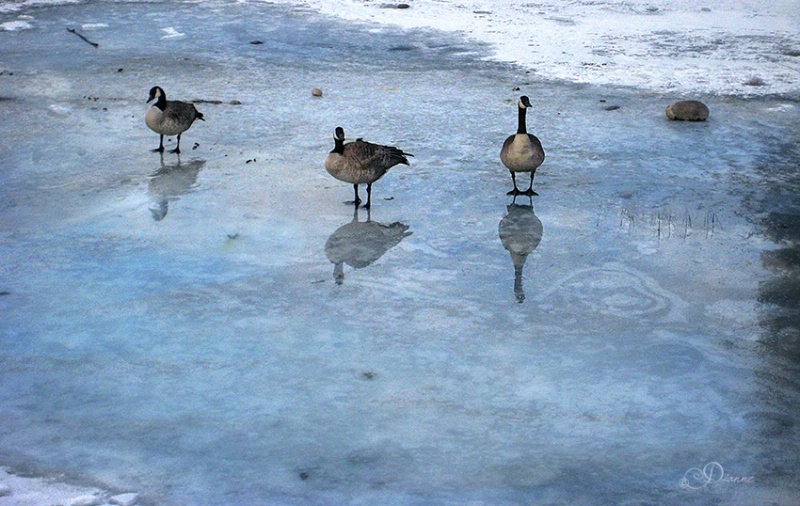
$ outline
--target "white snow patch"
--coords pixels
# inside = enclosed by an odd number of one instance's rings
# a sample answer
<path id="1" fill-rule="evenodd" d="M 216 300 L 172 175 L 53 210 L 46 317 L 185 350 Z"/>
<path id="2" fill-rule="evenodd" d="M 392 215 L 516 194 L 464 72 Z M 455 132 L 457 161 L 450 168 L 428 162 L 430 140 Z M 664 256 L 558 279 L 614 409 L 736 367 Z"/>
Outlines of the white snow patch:
<path id="1" fill-rule="evenodd" d="M 33 25 L 29 22 L 25 20 L 14 20 L 16 21 L 11 21 L 0 23 L 0 31 L 8 31 L 8 32 L 24 30 L 33 28 Z"/>

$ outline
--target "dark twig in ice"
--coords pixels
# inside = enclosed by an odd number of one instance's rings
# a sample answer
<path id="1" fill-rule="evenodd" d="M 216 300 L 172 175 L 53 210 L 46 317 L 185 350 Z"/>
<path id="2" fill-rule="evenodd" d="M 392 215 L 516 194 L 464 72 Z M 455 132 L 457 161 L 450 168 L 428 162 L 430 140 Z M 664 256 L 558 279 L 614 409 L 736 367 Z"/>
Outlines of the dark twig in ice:
<path id="1" fill-rule="evenodd" d="M 81 34 L 76 31 L 75 29 L 67 28 L 67 31 L 76 35 L 89 44 L 96 48 L 99 47 L 99 44 L 91 41 Z"/>

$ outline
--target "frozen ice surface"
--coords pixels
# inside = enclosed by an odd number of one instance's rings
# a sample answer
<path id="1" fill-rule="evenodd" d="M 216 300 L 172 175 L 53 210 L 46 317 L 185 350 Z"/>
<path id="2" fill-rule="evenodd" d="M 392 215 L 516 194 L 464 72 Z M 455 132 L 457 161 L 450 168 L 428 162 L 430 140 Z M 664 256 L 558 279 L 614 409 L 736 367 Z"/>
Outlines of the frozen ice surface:
<path id="1" fill-rule="evenodd" d="M 483 61 L 489 47 L 437 32 L 346 23 L 288 6 L 242 3 L 96 3 L 24 9 L 33 28 L 0 33 L 0 259 L 0 455 L 4 464 L 75 477 L 121 491 L 137 490 L 152 504 L 704 504 L 793 503 L 799 489 L 797 267 L 800 107 L 791 95 L 756 99 L 705 95 L 712 116 L 704 123 L 669 122 L 663 110 L 675 97 L 641 90 L 549 83 L 512 66 Z M 338 124 L 352 136 L 397 146 L 415 155 L 411 167 L 396 167 L 374 185 L 373 209 L 354 218 L 351 186 L 331 179 L 322 166 Z M 498 160 L 500 144 L 516 127 L 515 101 L 522 92 L 533 98 L 528 129 L 540 137 L 548 155 L 535 180 L 538 198 L 510 200 L 510 176 Z M 183 155 L 151 153 L 159 137 L 144 126 L 146 92 L 157 84 L 173 99 L 194 101 L 205 117 L 182 136 Z M 727 479 L 704 482 L 702 469 L 716 461 Z M 514 259 L 504 243 L 529 251 L 517 279 Z M 84 26 L 97 48 L 64 30 Z"/>

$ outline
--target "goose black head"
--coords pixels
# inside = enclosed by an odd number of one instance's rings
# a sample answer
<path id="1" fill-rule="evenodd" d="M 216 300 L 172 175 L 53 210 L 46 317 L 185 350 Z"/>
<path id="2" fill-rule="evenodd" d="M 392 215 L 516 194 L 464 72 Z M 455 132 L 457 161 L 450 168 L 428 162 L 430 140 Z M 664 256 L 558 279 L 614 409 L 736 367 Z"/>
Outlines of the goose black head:
<path id="1" fill-rule="evenodd" d="M 155 100 L 160 101 L 162 96 L 165 101 L 166 97 L 164 90 L 157 86 L 152 87 L 149 93 L 149 97 L 146 103 L 149 103 Z"/>
<path id="2" fill-rule="evenodd" d="M 528 108 L 533 106 L 531 104 L 528 96 L 521 96 L 519 100 L 519 108 L 523 109 Z"/>
<path id="3" fill-rule="evenodd" d="M 345 139 L 345 135 L 344 131 L 342 127 L 336 127 L 334 133 L 334 140 L 337 141 L 344 141 Z"/>

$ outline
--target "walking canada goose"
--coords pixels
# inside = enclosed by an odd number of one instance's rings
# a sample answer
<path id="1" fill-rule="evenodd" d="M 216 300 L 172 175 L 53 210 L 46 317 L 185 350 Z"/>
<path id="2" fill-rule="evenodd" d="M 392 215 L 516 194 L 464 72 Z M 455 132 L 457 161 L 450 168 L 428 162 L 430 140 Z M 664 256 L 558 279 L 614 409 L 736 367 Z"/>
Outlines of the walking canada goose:
<path id="1" fill-rule="evenodd" d="M 535 172 L 545 159 L 545 154 L 540 141 L 536 136 L 527 133 L 526 124 L 526 109 L 531 106 L 528 96 L 521 96 L 518 103 L 518 129 L 516 134 L 508 137 L 504 143 L 500 155 L 501 160 L 511 173 L 514 189 L 506 194 L 511 195 L 538 195 L 532 188 Z M 530 186 L 525 192 L 519 190 L 516 183 L 516 172 L 530 172 Z"/>
<path id="2" fill-rule="evenodd" d="M 190 128 L 196 119 L 204 120 L 203 114 L 198 111 L 193 104 L 179 101 L 168 101 L 163 89 L 157 86 L 151 89 L 147 103 L 156 102 L 147 110 L 145 120 L 148 127 L 160 135 L 160 145 L 153 151 L 164 152 L 163 140 L 165 135 L 170 136 L 177 135 L 177 147 L 169 152 L 180 153 L 180 144 L 181 134 Z"/>
<path id="3" fill-rule="evenodd" d="M 335 148 L 327 155 L 325 162 L 325 168 L 335 178 L 345 182 L 353 184 L 355 195 L 354 205 L 358 206 L 361 202 L 358 191 L 358 184 L 367 184 L 367 203 L 362 207 L 369 209 L 371 205 L 371 184 L 379 179 L 392 167 L 398 164 L 410 165 L 406 157 L 412 155 L 394 147 L 375 144 L 358 139 L 354 142 L 345 143 L 345 134 L 342 127 L 336 127 L 334 133 Z"/>

